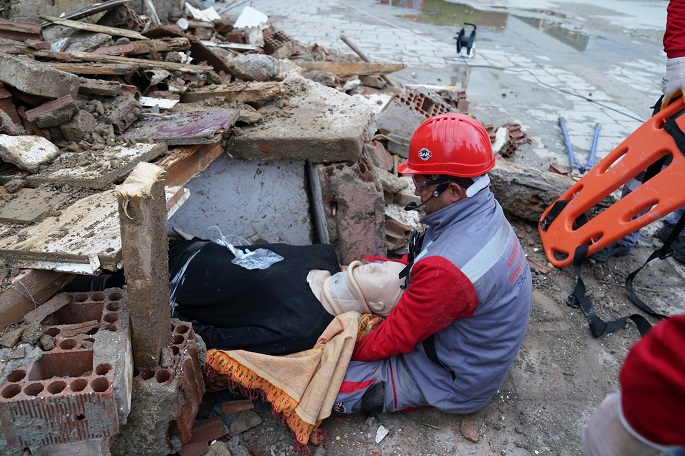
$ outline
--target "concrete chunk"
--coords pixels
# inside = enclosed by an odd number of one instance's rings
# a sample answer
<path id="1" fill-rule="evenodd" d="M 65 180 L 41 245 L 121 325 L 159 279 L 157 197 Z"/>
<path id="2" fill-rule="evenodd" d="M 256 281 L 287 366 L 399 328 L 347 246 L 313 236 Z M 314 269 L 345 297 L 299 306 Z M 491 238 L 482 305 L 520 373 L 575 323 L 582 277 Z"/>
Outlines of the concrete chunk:
<path id="1" fill-rule="evenodd" d="M 371 135 L 375 130 L 373 109 L 352 97 L 304 78 L 293 72 L 283 82 L 287 94 L 259 110 L 263 117 L 262 121 L 248 127 L 236 128 L 228 143 L 227 152 L 233 156 L 247 160 L 310 160 L 315 163 L 343 161 L 355 161 L 360 157 L 364 142 L 370 139 Z"/>
<path id="2" fill-rule="evenodd" d="M 20 169 L 32 172 L 38 172 L 40 165 L 48 163 L 58 156 L 60 152 L 59 148 L 46 139 L 38 136 L 12 136 L 0 134 L 0 158 L 19 167 Z"/>
<path id="3" fill-rule="evenodd" d="M 85 138 L 94 131 L 97 125 L 97 121 L 92 114 L 84 110 L 80 110 L 67 122 L 59 126 L 61 133 L 67 141 L 79 142 Z"/>
<path id="4" fill-rule="evenodd" d="M 68 95 L 76 96 L 80 82 L 80 78 L 70 73 L 54 69 L 48 65 L 26 59 L 20 58 L 5 54 L 0 69 L 0 82 L 10 85 L 23 92 L 33 95 L 37 95 L 52 98 L 59 98 Z"/>
<path id="5" fill-rule="evenodd" d="M 122 84 L 118 82 L 114 81 L 99 80 L 81 77 L 80 82 L 79 92 L 88 95 L 117 96 L 121 92 Z"/>

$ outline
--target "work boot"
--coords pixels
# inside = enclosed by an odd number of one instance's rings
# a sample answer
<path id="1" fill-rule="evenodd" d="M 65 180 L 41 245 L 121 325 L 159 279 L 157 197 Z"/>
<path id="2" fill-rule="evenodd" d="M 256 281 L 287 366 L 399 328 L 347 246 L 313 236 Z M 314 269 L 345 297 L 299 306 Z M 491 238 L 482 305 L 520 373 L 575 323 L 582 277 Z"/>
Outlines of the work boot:
<path id="1" fill-rule="evenodd" d="M 616 242 L 600 250 L 589 257 L 599 262 L 605 262 L 614 257 L 620 257 L 624 256 L 628 254 L 631 248 L 631 246 L 619 244 L 620 243 Z"/>
<path id="2" fill-rule="evenodd" d="M 673 256 L 675 260 L 681 263 L 685 264 L 685 237 L 680 234 L 670 246 L 673 250 Z M 655 236 L 663 242 L 664 242 L 668 239 L 672 232 L 672 230 L 662 226 L 656 231 Z"/>

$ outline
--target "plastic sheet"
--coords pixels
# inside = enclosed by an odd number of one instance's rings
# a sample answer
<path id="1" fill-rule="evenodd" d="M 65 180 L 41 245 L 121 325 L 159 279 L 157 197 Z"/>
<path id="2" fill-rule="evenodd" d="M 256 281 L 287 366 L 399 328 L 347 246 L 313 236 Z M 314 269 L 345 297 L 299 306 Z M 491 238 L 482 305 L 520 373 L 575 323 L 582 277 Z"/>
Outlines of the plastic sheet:
<path id="1" fill-rule="evenodd" d="M 283 257 L 267 249 L 259 248 L 257 250 L 251 251 L 247 249 L 243 252 L 238 249 L 233 249 L 234 253 L 238 253 L 232 261 L 233 264 L 237 265 L 249 270 L 258 269 L 266 269 L 273 264 L 283 260 Z"/>

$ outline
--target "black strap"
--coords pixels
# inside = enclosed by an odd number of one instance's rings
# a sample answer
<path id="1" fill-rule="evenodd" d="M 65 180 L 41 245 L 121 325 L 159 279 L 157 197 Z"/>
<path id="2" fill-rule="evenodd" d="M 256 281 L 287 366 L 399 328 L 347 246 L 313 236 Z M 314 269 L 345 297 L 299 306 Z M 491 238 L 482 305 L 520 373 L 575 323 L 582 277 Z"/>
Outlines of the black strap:
<path id="1" fill-rule="evenodd" d="M 435 335 L 433 334 L 423 341 L 424 350 L 428 358 L 433 362 L 439 366 L 444 368 L 450 373 L 452 380 L 456 380 L 456 375 L 452 369 L 440 361 L 435 346 Z"/>
<path id="2" fill-rule="evenodd" d="M 548 214 L 546 215 L 544 219 L 540 221 L 540 226 L 543 231 L 547 231 L 548 228 L 554 220 L 561 212 L 566 206 L 570 200 L 558 200 L 554 202 L 554 203 Z"/>
<path id="3" fill-rule="evenodd" d="M 651 261 L 656 258 L 665 259 L 673 254 L 672 244 L 677 238 L 685 225 L 685 214 L 684 212 L 676 224 L 661 248 L 654 251 L 641 267 L 629 274 L 626 280 L 625 287 L 629 297 L 634 304 L 650 314 L 664 318 L 667 316 L 656 313 L 639 298 L 635 292 L 633 286 L 633 281 L 636 275 Z"/>
<path id="4" fill-rule="evenodd" d="M 586 296 L 586 290 L 581 273 L 580 268 L 587 255 L 589 244 L 585 244 L 577 247 L 574 253 L 573 263 L 573 267 L 578 279 L 576 286 L 573 291 L 568 297 L 567 304 L 576 308 L 580 307 L 587 319 L 593 336 L 598 337 L 615 331 L 625 326 L 626 322 L 630 319 L 636 324 L 641 335 L 644 335 L 651 328 L 651 324 L 647 321 L 645 317 L 639 314 L 633 314 L 626 316 L 607 322 L 603 320 L 595 313 L 590 298 Z M 660 315 L 652 312 L 653 315 Z"/>
<path id="5" fill-rule="evenodd" d="M 425 236 L 425 232 L 419 232 L 414 230 L 411 236 L 408 248 L 408 256 L 407 254 L 408 263 L 399 274 L 399 279 L 405 278 L 405 283 L 399 287 L 405 290 L 409 284 L 409 273 L 416 257 L 420 252 L 422 248 L 423 240 Z"/>

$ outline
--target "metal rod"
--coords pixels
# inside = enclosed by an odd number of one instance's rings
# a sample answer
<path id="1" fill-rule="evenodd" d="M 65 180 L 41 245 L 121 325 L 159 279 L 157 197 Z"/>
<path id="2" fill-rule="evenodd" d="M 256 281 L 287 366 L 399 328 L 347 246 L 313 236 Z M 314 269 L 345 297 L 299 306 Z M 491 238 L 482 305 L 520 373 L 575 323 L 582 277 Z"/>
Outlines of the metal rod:
<path id="1" fill-rule="evenodd" d="M 596 150 L 596 148 L 601 127 L 599 123 L 596 123 L 592 145 L 588 161 L 586 166 L 586 170 L 590 169 L 594 166 L 594 162 Z"/>
<path id="2" fill-rule="evenodd" d="M 576 162 L 574 154 L 567 132 L 564 119 L 563 117 L 559 117 L 558 121 L 563 135 L 568 154 L 572 167 L 575 168 L 580 169 L 580 165 Z"/>
<path id="3" fill-rule="evenodd" d="M 76 20 L 96 14 L 100 12 L 106 11 L 125 4 L 131 0 L 111 0 L 103 3 L 99 3 L 86 7 L 80 9 L 59 17 L 62 19 Z M 52 24 L 46 20 L 40 23 L 43 28 Z"/>
<path id="4" fill-rule="evenodd" d="M 370 59 L 358 48 L 352 43 L 344 35 L 340 35 L 340 39 L 352 49 L 362 60 L 366 62 L 370 62 Z M 392 87 L 397 87 L 399 86 L 386 75 L 382 75 L 381 78 Z"/>

